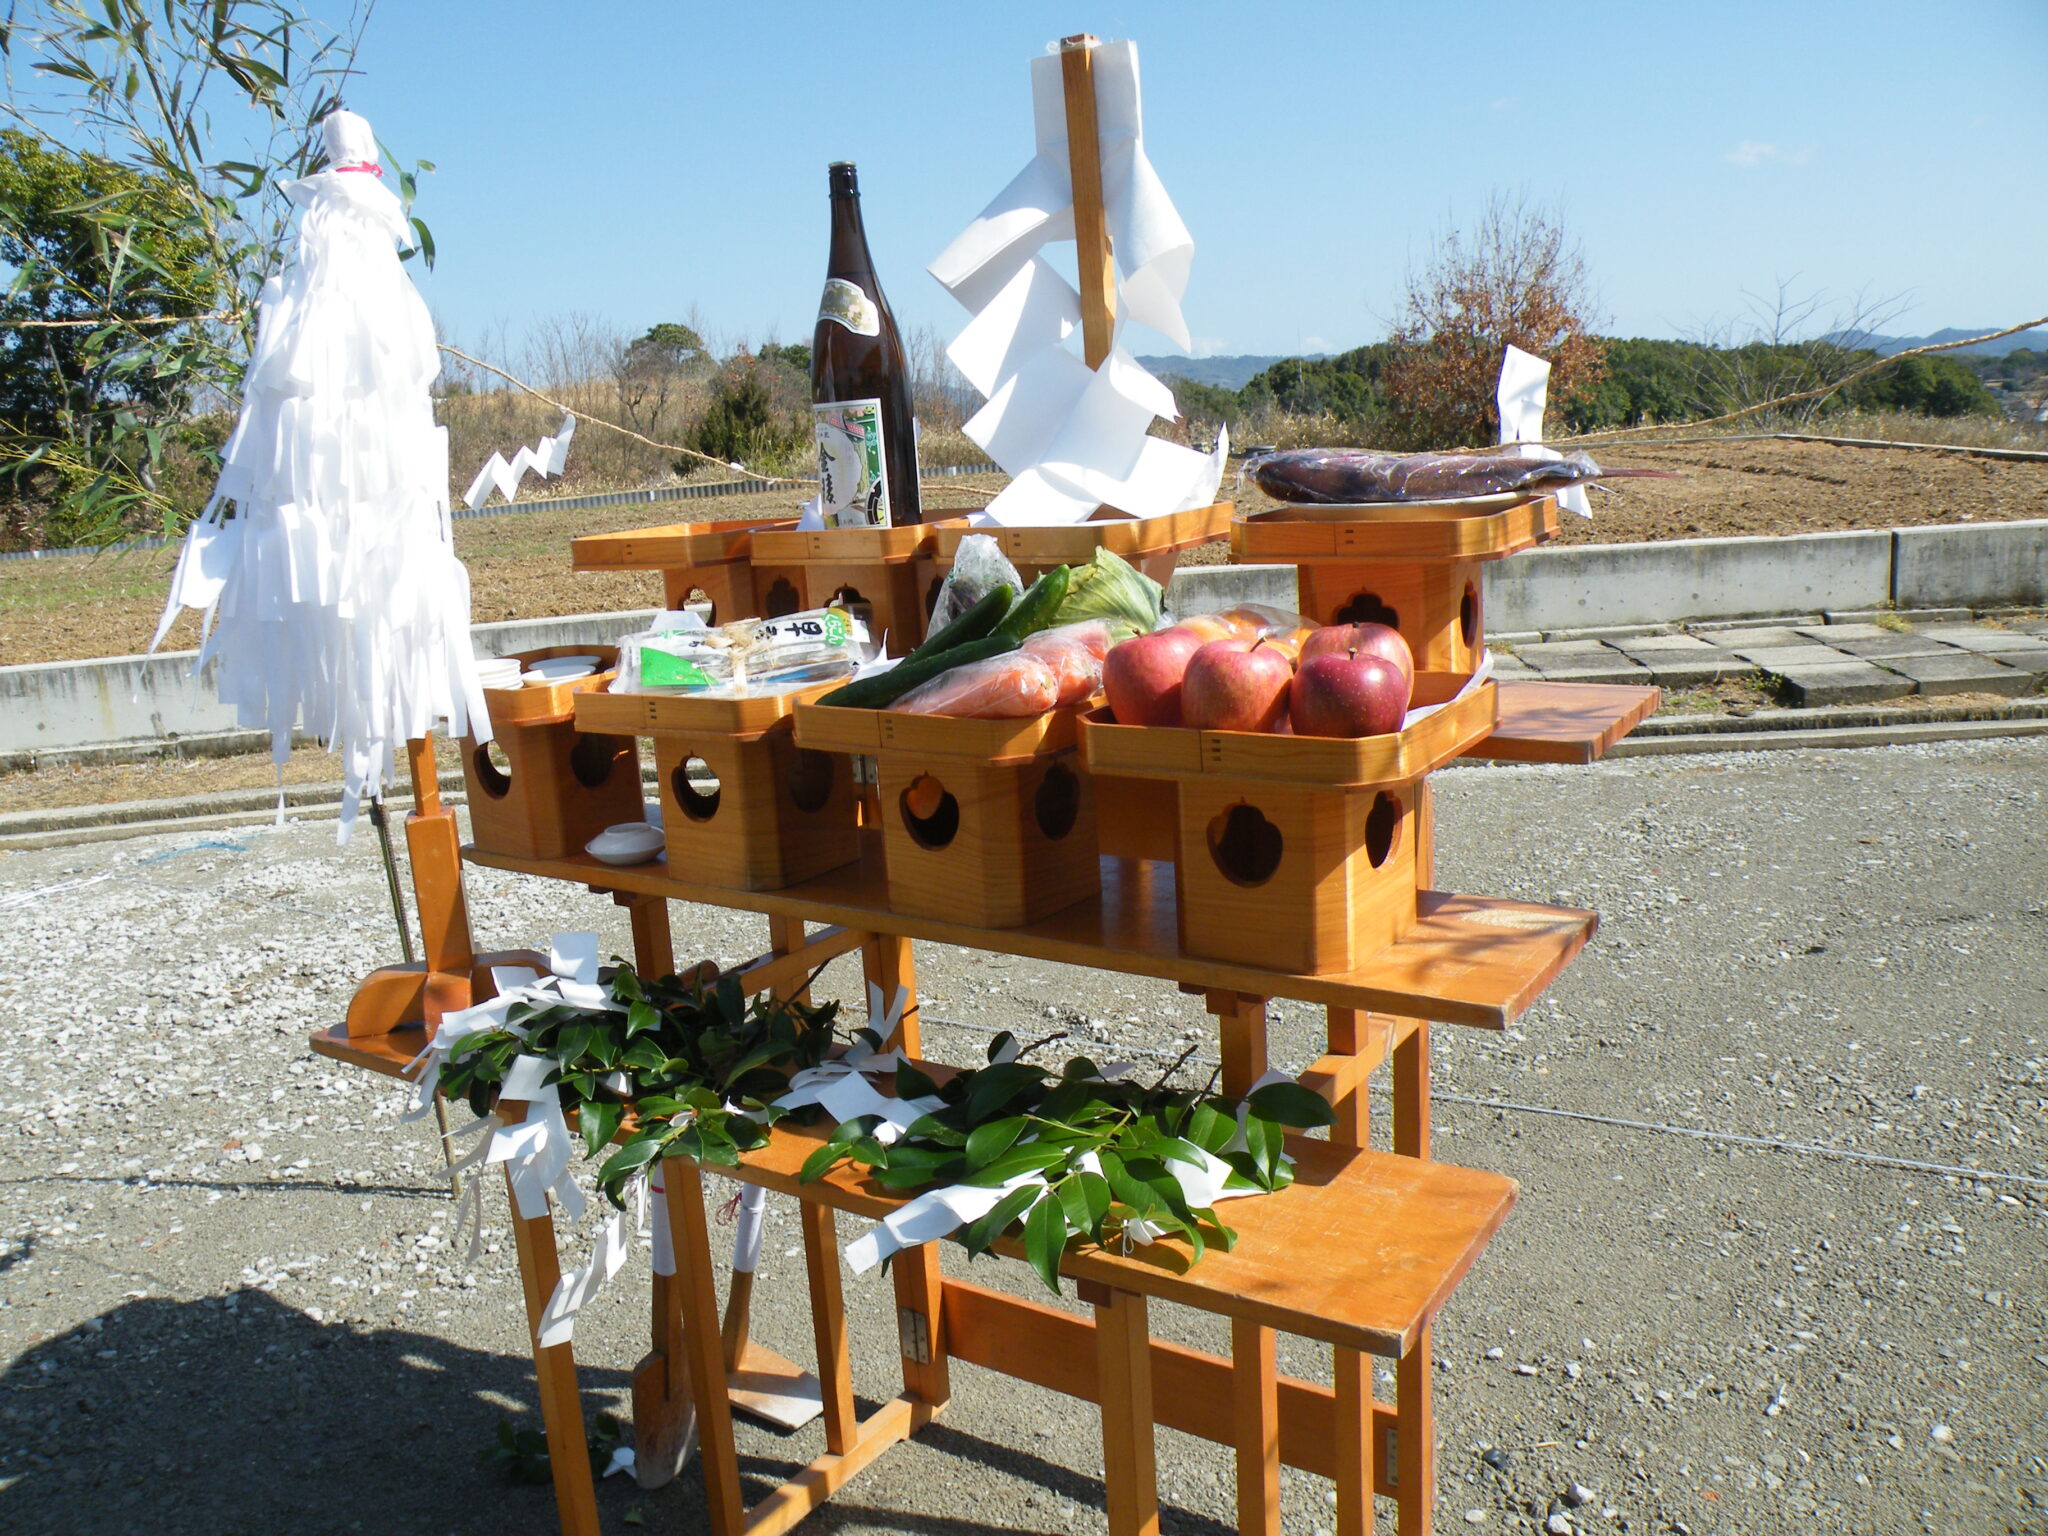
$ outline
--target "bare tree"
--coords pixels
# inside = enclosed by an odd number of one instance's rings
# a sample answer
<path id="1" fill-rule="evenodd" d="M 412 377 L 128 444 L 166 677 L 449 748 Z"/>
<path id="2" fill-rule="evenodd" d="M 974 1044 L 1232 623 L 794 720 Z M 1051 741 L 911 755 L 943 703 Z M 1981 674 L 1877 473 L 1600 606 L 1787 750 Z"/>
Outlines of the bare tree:
<path id="1" fill-rule="evenodd" d="M 1868 350 L 1882 328 L 1897 318 L 1908 302 L 1904 295 L 1873 297 L 1864 290 L 1837 302 L 1823 290 L 1800 293 L 1797 278 L 1780 278 L 1770 295 L 1745 292 L 1743 313 L 1710 321 L 1686 335 L 1702 348 L 1691 370 L 1694 404 L 1701 415 L 1716 416 L 1834 384 L 1861 366 L 1857 353 Z M 1759 424 L 1805 427 L 1837 399 L 1824 395 L 1758 417 Z"/>
<path id="2" fill-rule="evenodd" d="M 1408 276 L 1406 292 L 1391 338 L 1396 350 L 1384 374 L 1389 429 L 1397 440 L 1412 448 L 1491 443 L 1499 435 L 1495 388 L 1505 348 L 1511 344 L 1551 362 L 1550 410 L 1560 412 L 1604 377 L 1602 348 L 1593 333 L 1596 306 L 1582 249 L 1567 239 L 1559 213 L 1496 191 L 1469 234 L 1450 227 L 1439 234 L 1427 267 Z"/>

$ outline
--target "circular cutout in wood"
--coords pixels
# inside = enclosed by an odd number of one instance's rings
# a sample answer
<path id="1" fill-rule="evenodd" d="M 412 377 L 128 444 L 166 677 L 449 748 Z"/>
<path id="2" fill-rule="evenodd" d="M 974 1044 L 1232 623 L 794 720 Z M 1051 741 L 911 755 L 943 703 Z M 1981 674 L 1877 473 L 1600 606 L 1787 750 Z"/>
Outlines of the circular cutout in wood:
<path id="1" fill-rule="evenodd" d="M 471 767 L 480 788 L 492 799 L 502 799 L 508 794 L 511 787 L 509 764 L 498 744 L 494 741 L 476 746 L 472 751 Z"/>
<path id="2" fill-rule="evenodd" d="M 784 577 L 777 577 L 762 599 L 762 613 L 764 617 L 773 618 L 799 611 L 802 605 L 801 598 L 794 586 Z"/>
<path id="3" fill-rule="evenodd" d="M 1396 847 L 1405 812 L 1401 801 L 1383 790 L 1377 794 L 1366 818 L 1364 846 L 1370 863 L 1376 870 L 1384 865 Z"/>
<path id="4" fill-rule="evenodd" d="M 1262 885 L 1273 877 L 1285 852 L 1282 831 L 1250 803 L 1239 802 L 1211 821 L 1205 834 L 1211 858 L 1220 872 L 1234 884 L 1248 887 Z"/>
<path id="5" fill-rule="evenodd" d="M 836 771 L 833 754 L 799 748 L 789 766 L 784 786 L 795 808 L 806 814 L 813 814 L 825 807 L 831 797 Z"/>
<path id="6" fill-rule="evenodd" d="M 1467 648 L 1471 649 L 1478 644 L 1481 627 L 1481 596 L 1476 583 L 1467 581 L 1461 601 L 1459 622 L 1460 632 Z"/>
<path id="7" fill-rule="evenodd" d="M 948 846 L 959 833 L 960 810 L 957 798 L 936 778 L 927 774 L 915 778 L 899 797 L 899 810 L 905 826 L 915 843 L 927 849 L 937 850 Z"/>
<path id="8" fill-rule="evenodd" d="M 597 788 L 608 781 L 622 757 L 633 757 L 630 739 L 611 736 L 585 734 L 580 736 L 570 755 L 570 765 L 575 776 L 586 787 Z"/>
<path id="9" fill-rule="evenodd" d="M 670 774 L 670 788 L 679 807 L 690 820 L 701 822 L 710 820 L 718 811 L 722 790 L 720 781 L 704 759 L 695 756 L 684 759 Z"/>
<path id="10" fill-rule="evenodd" d="M 1070 833 L 1077 822 L 1080 807 L 1081 787 L 1078 775 L 1064 762 L 1054 762 L 1046 770 L 1033 796 L 1034 817 L 1040 830 L 1049 840 L 1058 841 Z"/>
<path id="11" fill-rule="evenodd" d="M 1337 625 L 1372 622 L 1399 629 L 1399 616 L 1397 610 L 1386 604 L 1374 593 L 1362 590 L 1354 594 L 1335 614 L 1332 622 Z"/>

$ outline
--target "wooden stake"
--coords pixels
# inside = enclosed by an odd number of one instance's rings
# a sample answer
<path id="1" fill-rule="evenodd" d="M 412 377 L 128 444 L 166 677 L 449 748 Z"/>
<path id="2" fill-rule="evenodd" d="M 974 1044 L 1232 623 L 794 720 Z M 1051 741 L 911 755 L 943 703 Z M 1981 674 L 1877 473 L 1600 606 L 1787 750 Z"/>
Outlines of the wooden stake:
<path id="1" fill-rule="evenodd" d="M 1092 369 L 1098 369 L 1109 355 L 1113 342 L 1116 304 L 1113 253 L 1104 210 L 1097 105 L 1092 65 L 1098 38 L 1083 34 L 1062 39 L 1060 45 L 1082 317 L 1085 362 Z"/>
<path id="2" fill-rule="evenodd" d="M 1076 1288 L 1094 1307 L 1103 1445 L 1107 1523 L 1110 1536 L 1158 1536 L 1159 1524 L 1150 1347 L 1145 1296 L 1090 1285 Z"/>
<path id="3" fill-rule="evenodd" d="M 1242 1536 L 1279 1536 L 1281 1529 L 1280 1502 L 1280 1448 L 1275 1331 L 1240 1319 L 1231 1323 L 1232 1410 L 1235 1443 L 1238 1529 Z"/>

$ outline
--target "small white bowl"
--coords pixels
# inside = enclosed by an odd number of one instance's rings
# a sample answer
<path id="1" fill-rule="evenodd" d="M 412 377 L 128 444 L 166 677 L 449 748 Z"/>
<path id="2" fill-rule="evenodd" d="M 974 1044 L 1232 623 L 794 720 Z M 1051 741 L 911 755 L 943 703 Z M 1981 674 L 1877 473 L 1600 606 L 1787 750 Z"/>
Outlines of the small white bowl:
<path id="1" fill-rule="evenodd" d="M 662 829 L 643 823 L 614 824 L 586 843 L 586 851 L 601 862 L 616 866 L 627 866 L 646 862 L 662 852 L 665 840 Z"/>
<path id="2" fill-rule="evenodd" d="M 521 674 L 521 681 L 528 685 L 550 686 L 575 681 L 593 675 L 596 668 L 587 666 L 579 669 L 547 671 L 529 670 Z"/>
<path id="3" fill-rule="evenodd" d="M 571 672 L 580 674 L 595 671 L 601 659 L 595 655 L 574 655 L 539 659 L 527 664 L 525 670 L 543 672 Z"/>

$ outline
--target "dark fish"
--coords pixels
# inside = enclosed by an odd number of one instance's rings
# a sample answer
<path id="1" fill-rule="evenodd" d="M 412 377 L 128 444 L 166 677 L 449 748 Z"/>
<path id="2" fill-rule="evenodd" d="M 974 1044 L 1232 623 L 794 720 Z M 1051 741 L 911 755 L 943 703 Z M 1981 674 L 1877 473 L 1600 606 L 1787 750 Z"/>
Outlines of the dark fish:
<path id="1" fill-rule="evenodd" d="M 1477 454 L 1432 453 L 1397 455 L 1342 448 L 1312 448 L 1265 454 L 1247 461 L 1244 468 L 1261 490 L 1279 500 L 1307 504 L 1335 504 L 1438 501 L 1514 492 L 1535 493 L 1576 484 L 1623 477 L 1675 477 L 1675 472 L 1650 469 L 1603 469 L 1582 451 L 1563 458 L 1541 458 L 1521 453 Z"/>

